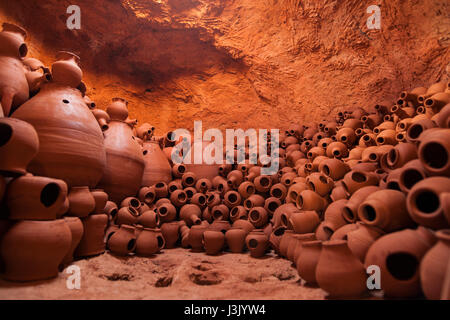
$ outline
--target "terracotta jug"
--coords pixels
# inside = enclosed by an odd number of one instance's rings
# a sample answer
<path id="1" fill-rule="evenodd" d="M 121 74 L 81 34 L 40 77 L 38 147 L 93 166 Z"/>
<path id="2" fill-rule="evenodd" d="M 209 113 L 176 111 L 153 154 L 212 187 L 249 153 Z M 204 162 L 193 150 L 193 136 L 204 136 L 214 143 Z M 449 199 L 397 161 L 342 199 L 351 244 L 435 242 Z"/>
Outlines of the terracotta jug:
<path id="1" fill-rule="evenodd" d="M 141 256 L 150 256 L 154 254 L 159 253 L 164 246 L 165 245 L 165 241 L 162 234 L 160 229 L 154 229 L 139 227 L 140 231 L 136 239 L 136 247 L 135 249 L 137 254 Z"/>
<path id="2" fill-rule="evenodd" d="M 52 78 L 57 82 L 63 85 L 76 88 L 80 83 L 82 79 L 83 74 L 79 66 L 80 58 L 76 55 L 70 52 L 62 51 L 59 51 L 56 57 L 59 60 L 52 64 Z"/>
<path id="3" fill-rule="evenodd" d="M 341 199 L 333 202 L 328 206 L 324 213 L 324 227 L 328 229 L 332 233 L 341 227 L 348 223 L 343 216 L 343 210 L 349 201 L 345 199 Z"/>
<path id="4" fill-rule="evenodd" d="M 162 224 L 160 228 L 162 234 L 165 241 L 165 245 L 164 248 L 168 249 L 173 248 L 175 247 L 180 235 L 180 226 L 179 221 L 173 221 L 175 222 L 170 222 Z"/>
<path id="5" fill-rule="evenodd" d="M 420 226 L 417 230 L 407 229 L 385 235 L 376 240 L 369 249 L 366 255 L 365 266 L 375 265 L 380 267 L 382 286 L 385 296 L 391 297 L 404 298 L 415 297 L 420 294 L 419 264 L 425 254 L 434 244 L 436 240 L 432 232 Z"/>
<path id="6" fill-rule="evenodd" d="M 156 206 L 156 211 L 159 216 L 160 222 L 162 223 L 166 222 L 170 222 L 176 219 L 177 215 L 177 210 L 175 206 L 170 203 L 170 201 L 169 201 Z M 183 206 L 184 207 L 188 205 Z"/>
<path id="7" fill-rule="evenodd" d="M 162 151 L 157 141 L 150 140 L 152 141 L 145 141 L 142 149 L 145 166 L 141 184 L 143 186 L 150 186 L 162 181 L 168 183 L 171 181 L 172 177 L 171 172 L 172 170 L 168 161 L 166 157 Z"/>
<path id="8" fill-rule="evenodd" d="M 227 183 L 229 187 L 237 190 L 239 186 L 243 181 L 243 175 L 242 171 L 236 170 L 232 170 L 227 176 Z"/>
<path id="9" fill-rule="evenodd" d="M 136 246 L 136 242 L 135 227 L 128 225 L 123 224 L 123 225 L 109 237 L 107 244 L 108 247 L 111 252 L 117 255 L 128 255 L 135 251 Z"/>
<path id="10" fill-rule="evenodd" d="M 103 189 L 94 189 L 90 191 L 95 201 L 95 207 L 93 211 L 94 214 L 99 214 L 103 213 L 103 211 L 108 201 L 108 194 L 103 191 Z"/>
<path id="11" fill-rule="evenodd" d="M 64 219 L 67 225 L 70 229 L 72 237 L 71 245 L 70 248 L 66 254 L 66 255 L 61 263 L 63 267 L 69 265 L 74 259 L 74 252 L 78 245 L 83 235 L 84 230 L 83 225 L 79 217 L 64 217 Z"/>
<path id="12" fill-rule="evenodd" d="M 67 197 L 67 186 L 65 182 L 61 180 L 43 177 L 38 177 L 29 175 L 25 175 L 11 181 L 8 185 L 6 196 L 6 203 L 10 212 L 9 218 L 16 220 L 53 220 L 59 217 Z"/>
<path id="13" fill-rule="evenodd" d="M 106 167 L 105 172 L 99 184 L 109 195 L 111 200 L 121 202 L 126 196 L 135 195 L 138 191 L 142 181 L 145 165 L 143 154 L 140 146 L 133 138 L 133 133 L 131 128 L 125 121 L 128 115 L 128 111 L 127 106 L 128 102 L 120 98 L 113 98 L 112 103 L 107 107 L 107 111 L 111 119 L 108 130 L 104 131 L 105 136 L 106 162 Z"/>
<path id="14" fill-rule="evenodd" d="M 270 197 L 265 200 L 264 208 L 269 214 L 269 216 L 273 216 L 274 213 L 277 208 L 282 204 L 280 200 L 280 199 L 274 197 Z"/>
<path id="15" fill-rule="evenodd" d="M 300 212 L 291 214 L 287 224 L 289 228 L 294 230 L 295 233 L 301 234 L 314 232 L 318 225 L 319 225 L 320 221 L 318 214 L 314 211 L 302 211 Z"/>
<path id="16" fill-rule="evenodd" d="M 329 293 L 331 297 L 341 298 L 342 297 L 359 297 L 367 290 L 366 283 L 367 276 L 363 264 L 351 252 L 347 245 L 347 241 L 343 240 L 331 240 L 323 242 L 321 252 L 316 269 L 316 278 L 317 282 L 322 289 Z"/>
<path id="17" fill-rule="evenodd" d="M 11 118 L 0 118 L 0 173 L 5 176 L 16 176 L 25 174 L 27 171 L 27 166 L 37 154 L 39 149 L 39 139 L 34 127 L 27 122 Z"/>
<path id="18" fill-rule="evenodd" d="M 193 225 L 190 230 L 188 237 L 188 241 L 190 246 L 191 246 L 193 252 L 199 252 L 203 251 L 203 244 L 202 242 L 203 238 L 203 234 L 207 229 L 207 227 L 203 225 Z"/>
<path id="19" fill-rule="evenodd" d="M 317 283 L 316 276 L 316 270 L 322 248 L 322 241 L 318 240 L 312 241 L 306 241 L 301 243 L 302 250 L 298 257 L 296 261 L 296 265 L 297 271 L 300 277 L 308 283 L 314 284 Z"/>
<path id="20" fill-rule="evenodd" d="M 243 228 L 232 227 L 232 228 L 228 230 L 225 234 L 226 243 L 229 249 L 232 253 L 242 253 L 244 249 L 245 245 L 245 241 L 247 234 L 246 230 L 242 229 Z"/>
<path id="21" fill-rule="evenodd" d="M 195 225 L 197 225 L 201 223 L 200 216 L 201 218 L 201 211 L 199 207 L 193 204 L 185 204 L 180 210 L 180 219 L 184 220 L 188 226 Z"/>
<path id="22" fill-rule="evenodd" d="M 127 197 L 120 203 L 120 207 L 132 207 L 137 210 L 139 210 L 141 206 L 141 202 L 137 198 L 133 197 Z"/>
<path id="23" fill-rule="evenodd" d="M 419 158 L 428 174 L 434 176 L 450 176 L 450 160 L 449 156 L 450 150 L 450 129 L 438 129 L 428 134 L 422 139 L 422 134 L 418 152 Z"/>
<path id="24" fill-rule="evenodd" d="M 114 219 L 117 213 L 118 209 L 117 205 L 113 202 L 108 200 L 103 210 L 103 213 L 107 214 L 110 220 Z"/>
<path id="25" fill-rule="evenodd" d="M 234 206 L 230 211 L 229 217 L 231 222 L 234 222 L 240 219 L 247 219 L 248 215 L 247 210 L 242 206 Z"/>
<path id="26" fill-rule="evenodd" d="M 326 199 L 322 197 L 317 193 L 311 190 L 303 190 L 298 196 L 296 200 L 296 205 L 299 210 L 310 211 L 315 211 L 319 212 L 323 210 L 327 207 L 328 203 Z"/>
<path id="27" fill-rule="evenodd" d="M 254 228 L 261 228 L 265 226 L 268 222 L 268 212 L 262 207 L 253 207 L 253 208 L 249 210 L 248 216 L 248 220 L 256 227 Z"/>
<path id="28" fill-rule="evenodd" d="M 334 186 L 334 183 L 332 179 L 324 174 L 319 172 L 313 172 L 315 173 L 311 173 L 306 179 L 306 182 L 309 187 L 312 191 L 314 191 L 323 197 L 328 195 L 331 191 Z"/>
<path id="29" fill-rule="evenodd" d="M 96 119 L 102 131 L 109 129 L 109 124 L 110 118 L 108 114 L 103 110 L 99 109 L 93 109 L 92 112 Z"/>
<path id="30" fill-rule="evenodd" d="M 72 236 L 70 228 L 62 218 L 55 220 L 38 221 L 30 220 L 22 220 L 13 225 L 3 236 L 1 244 L 1 257 L 4 264 L 4 272 L 3 277 L 8 280 L 15 281 L 32 281 L 52 278 L 58 276 L 58 267 L 70 249 Z"/>
<path id="31" fill-rule="evenodd" d="M 234 190 L 227 191 L 224 195 L 223 203 L 229 208 L 232 208 L 236 206 L 240 205 L 241 201 L 241 196 L 238 192 Z"/>
<path id="32" fill-rule="evenodd" d="M 206 230 L 203 234 L 203 244 L 207 255 L 215 255 L 221 252 L 224 246 L 225 242 L 225 236 L 222 232 L 215 230 Z"/>
<path id="33" fill-rule="evenodd" d="M 132 207 L 123 207 L 118 210 L 116 216 L 115 214 L 114 220 L 115 224 L 120 225 L 124 224 L 128 225 L 132 225 L 136 224 L 138 220 L 139 214 L 138 210 Z"/>
<path id="34" fill-rule="evenodd" d="M 344 188 L 346 188 L 347 192 L 351 195 L 356 191 L 363 187 L 370 186 L 374 186 L 378 185 L 379 179 L 375 173 L 371 172 L 353 169 L 353 170 L 347 173 L 344 177 L 342 181 Z"/>
<path id="35" fill-rule="evenodd" d="M 27 46 L 24 41 L 27 36 L 26 31 L 20 27 L 9 23 L 3 23 L 3 29 L 0 33 L 0 97 L 1 99 L 0 104 L 1 110 L 0 114 L 4 114 L 4 116 L 9 116 L 12 108 L 16 108 L 25 102 L 29 97 L 29 86 L 25 74 L 25 70 L 21 59 L 25 57 L 28 51 Z"/>
<path id="36" fill-rule="evenodd" d="M 265 198 L 258 194 L 253 194 L 245 200 L 243 204 L 246 209 L 249 210 L 250 210 L 255 207 L 263 207 L 265 202 Z"/>
<path id="37" fill-rule="evenodd" d="M 246 240 L 246 245 L 250 252 L 250 254 L 253 258 L 257 258 L 262 257 L 265 253 L 268 247 L 269 243 L 268 238 L 264 233 L 262 230 L 254 230 L 247 235 Z"/>
<path id="38" fill-rule="evenodd" d="M 342 161 L 338 159 L 327 159 L 323 161 L 322 161 L 319 166 L 319 171 L 328 176 L 332 179 L 336 181 L 342 179 L 346 173 L 350 170 L 348 166 Z"/>
<path id="39" fill-rule="evenodd" d="M 449 227 L 449 223 L 445 216 L 445 211 L 449 210 L 445 207 L 450 205 L 441 200 L 441 195 L 450 192 L 450 178 L 444 177 L 430 177 L 415 184 L 408 194 L 407 201 L 407 207 L 411 218 L 417 223 L 423 226 L 434 229 L 444 229 Z"/>
<path id="40" fill-rule="evenodd" d="M 411 143 L 400 143 L 389 151 L 387 158 L 387 163 L 390 169 L 400 168 L 408 162 L 417 158 L 417 149 L 415 145 Z"/>
<path id="41" fill-rule="evenodd" d="M 81 219 L 83 224 L 83 228 L 84 232 L 79 244 L 75 251 L 75 257 L 85 257 L 97 255 L 103 253 L 105 250 L 104 236 L 106 228 L 107 228 L 108 218 L 106 214 L 93 214 Z"/>
<path id="42" fill-rule="evenodd" d="M 275 253 L 279 255 L 279 251 L 281 238 L 287 229 L 283 226 L 275 228 L 274 229 L 273 227 L 272 232 L 269 237 L 269 243 L 271 247 L 275 252 Z"/>
<path id="43" fill-rule="evenodd" d="M 243 181 L 245 182 L 241 183 L 238 189 L 238 191 L 243 199 L 245 199 L 249 197 L 253 194 L 254 194 L 256 190 L 254 185 L 252 182 L 248 181 Z"/>
<path id="44" fill-rule="evenodd" d="M 69 202 L 69 210 L 68 214 L 72 216 L 83 217 L 87 216 L 94 211 L 96 205 L 95 200 L 88 187 L 72 187 L 69 192 L 68 196 Z"/>
<path id="45" fill-rule="evenodd" d="M 198 179 L 195 185 L 195 188 L 197 192 L 205 193 L 212 189 L 212 183 L 209 179 L 205 178 L 200 178 L 202 179 Z"/>
<path id="46" fill-rule="evenodd" d="M 170 197 L 171 203 L 175 206 L 179 208 L 180 207 L 187 203 L 188 199 L 188 197 L 185 191 L 183 190 L 175 190 L 175 191 L 171 193 Z"/>
<path id="47" fill-rule="evenodd" d="M 450 257 L 450 230 L 446 229 L 436 232 L 436 234 L 438 241 L 425 255 L 422 260 L 420 266 L 420 280 L 422 289 L 427 299 L 434 300 L 445 299 L 444 293 L 445 279 L 446 274 L 448 274 Z"/>
<path id="48" fill-rule="evenodd" d="M 369 195 L 360 205 L 358 209 L 358 216 L 360 220 L 369 226 L 371 226 L 379 228 L 386 232 L 390 232 L 414 226 L 414 224 L 409 215 L 406 205 L 406 197 L 401 191 L 386 189 L 377 191 Z"/>
<path id="49" fill-rule="evenodd" d="M 226 205 L 222 204 L 220 204 L 211 208 L 211 210 L 212 216 L 215 221 L 218 220 L 222 220 L 227 221 L 229 217 L 229 209 Z"/>

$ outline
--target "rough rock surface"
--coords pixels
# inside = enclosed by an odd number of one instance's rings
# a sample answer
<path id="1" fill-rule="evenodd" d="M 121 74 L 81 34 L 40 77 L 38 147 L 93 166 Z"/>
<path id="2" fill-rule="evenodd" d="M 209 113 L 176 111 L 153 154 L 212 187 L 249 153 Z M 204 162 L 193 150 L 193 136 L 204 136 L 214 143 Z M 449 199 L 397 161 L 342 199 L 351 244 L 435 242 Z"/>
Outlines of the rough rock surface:
<path id="1" fill-rule="evenodd" d="M 445 0 L 393 0 L 389 1 L 285 0 L 121 0 L 77 1 L 81 9 L 81 30 L 66 29 L 67 7 L 73 2 L 65 0 L 34 1 L 33 0 L 0 1 L 0 19 L 20 23 L 30 32 L 31 55 L 51 64 L 57 50 L 63 49 L 77 52 L 81 58 L 90 95 L 103 109 L 113 96 L 122 96 L 130 101 L 131 116 L 156 125 L 160 134 L 172 128 L 193 128 L 193 120 L 203 120 L 204 127 L 236 128 L 255 128 L 285 127 L 293 121 L 306 122 L 323 119 L 332 109 L 340 110 L 357 106 L 367 107 L 385 100 L 393 101 L 402 89 L 425 85 L 447 77 L 450 39 L 450 3 Z M 368 30 L 366 24 L 369 15 L 365 10 L 374 3 L 381 7 L 381 30 Z"/>
<path id="2" fill-rule="evenodd" d="M 0 280 L 0 299 L 189 299 L 308 299 L 324 299 L 326 293 L 320 288 L 302 285 L 297 273 L 288 260 L 269 255 L 261 259 L 251 258 L 249 254 L 238 254 L 224 253 L 217 256 L 208 256 L 203 253 L 193 253 L 186 249 L 179 248 L 167 250 L 162 254 L 147 258 L 131 256 L 126 258 L 105 254 L 88 259 L 78 261 L 73 263 L 81 268 L 81 286 L 79 290 L 67 288 L 66 282 L 70 274 L 63 270 L 57 278 L 51 280 L 24 284 L 7 282 Z"/>

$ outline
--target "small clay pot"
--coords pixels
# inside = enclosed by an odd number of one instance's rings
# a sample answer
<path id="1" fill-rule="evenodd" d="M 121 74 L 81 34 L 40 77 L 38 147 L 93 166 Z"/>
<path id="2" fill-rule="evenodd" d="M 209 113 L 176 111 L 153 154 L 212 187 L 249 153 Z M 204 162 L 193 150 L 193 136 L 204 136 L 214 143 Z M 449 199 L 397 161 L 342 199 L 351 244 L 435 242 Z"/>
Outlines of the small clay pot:
<path id="1" fill-rule="evenodd" d="M 343 199 L 341 200 L 335 201 L 330 204 L 325 211 L 324 216 L 324 227 L 328 229 L 331 234 L 341 227 L 348 223 L 343 216 L 343 209 L 348 204 L 348 200 Z"/>
<path id="2" fill-rule="evenodd" d="M 254 230 L 247 235 L 246 240 L 246 245 L 250 252 L 250 255 L 254 258 L 258 258 L 264 256 L 265 253 L 268 247 L 269 243 L 268 237 L 266 236 L 262 230 Z"/>
<path id="3" fill-rule="evenodd" d="M 417 149 L 415 144 L 409 143 L 400 143 L 389 151 L 387 158 L 387 163 L 390 169 L 393 169 L 401 167 L 411 160 L 417 159 Z"/>
<path id="4" fill-rule="evenodd" d="M 442 201 L 442 195 L 450 192 L 450 178 L 444 177 L 430 177 L 415 184 L 408 194 L 407 200 L 407 206 L 409 214 L 414 221 L 419 224 L 426 227 L 438 230 L 448 228 L 450 224 L 444 213 L 449 211 L 449 203 L 445 201 Z"/>
<path id="5" fill-rule="evenodd" d="M 216 220 L 228 220 L 229 216 L 229 209 L 226 205 L 222 204 L 214 206 L 211 210 L 213 219 Z"/>
<path id="6" fill-rule="evenodd" d="M 59 217 L 67 197 L 67 185 L 63 180 L 27 175 L 13 180 L 8 184 L 8 188 L 6 194 L 6 203 L 10 212 L 9 218 L 16 220 L 53 220 Z"/>
<path id="7" fill-rule="evenodd" d="M 72 241 L 71 229 L 63 219 L 38 221 L 30 220 L 21 220 L 9 228 L 2 238 L 0 251 L 4 269 L 3 277 L 8 280 L 13 281 L 29 281 L 42 280 L 52 278 L 58 276 L 58 267 L 61 263 L 71 247 Z"/>
<path id="8" fill-rule="evenodd" d="M 65 217 L 64 219 L 67 225 L 70 229 L 72 237 L 70 249 L 69 249 L 61 263 L 64 267 L 70 264 L 74 259 L 74 252 L 78 245 L 83 235 L 84 229 L 83 224 L 80 219 L 81 218 L 75 217 Z M 102 241 L 103 243 L 103 239 L 102 237 Z"/>
<path id="9" fill-rule="evenodd" d="M 229 215 L 231 222 L 234 222 L 240 219 L 242 219 L 246 220 L 248 216 L 247 210 L 242 206 L 234 206 L 230 211 Z"/>
<path id="10" fill-rule="evenodd" d="M 152 204 L 155 201 L 156 197 L 156 192 L 154 187 L 143 187 L 139 190 L 138 197 L 140 201 L 145 203 L 148 205 Z"/>
<path id="11" fill-rule="evenodd" d="M 401 191 L 386 189 L 377 191 L 369 195 L 360 205 L 358 209 L 358 218 L 367 225 L 379 228 L 386 232 L 390 232 L 414 226 L 414 224 L 409 215 L 406 205 L 406 197 Z"/>
<path id="12" fill-rule="evenodd" d="M 208 207 L 212 208 L 213 207 L 218 205 L 221 204 L 222 200 L 221 199 L 221 194 L 217 192 L 209 192 L 211 193 L 207 193 L 208 199 L 207 198 L 207 203 Z"/>
<path id="13" fill-rule="evenodd" d="M 216 255 L 221 252 L 224 246 L 225 242 L 225 234 L 217 230 L 206 230 L 203 234 L 203 244 L 207 255 Z"/>
<path id="14" fill-rule="evenodd" d="M 155 193 L 157 198 L 163 198 L 168 196 L 168 185 L 164 182 L 159 182 L 154 185 L 155 190 Z"/>
<path id="15" fill-rule="evenodd" d="M 301 234 L 314 232 L 318 225 L 319 225 L 320 221 L 318 214 L 314 211 L 302 211 L 300 212 L 291 214 L 287 224 L 289 228 L 294 230 L 295 233 Z"/>
<path id="16" fill-rule="evenodd" d="M 270 195 L 273 197 L 277 198 L 281 201 L 283 201 L 285 198 L 287 194 L 287 188 L 281 183 L 277 183 L 272 186 L 270 190 Z"/>
<path id="17" fill-rule="evenodd" d="M 57 61 L 52 64 L 52 69 L 51 73 L 52 75 L 53 81 L 63 85 L 75 88 L 80 84 L 83 74 L 78 64 L 79 64 L 80 58 L 76 55 L 72 53 L 65 51 L 60 51 L 57 55 Z"/>
<path id="18" fill-rule="evenodd" d="M 304 234 L 294 234 L 293 238 L 294 240 L 290 242 L 287 253 L 287 257 L 295 266 L 297 260 L 301 253 L 302 248 L 301 244 L 306 241 L 311 241 L 316 240 L 315 234 L 313 233 L 306 233 Z"/>
<path id="19" fill-rule="evenodd" d="M 177 211 L 175 207 L 169 202 L 165 202 L 156 207 L 156 211 L 159 216 L 160 222 L 162 223 L 166 222 L 170 222 L 176 219 L 177 213 Z"/>
<path id="20" fill-rule="evenodd" d="M 348 153 L 348 149 L 346 145 L 344 143 L 340 142 L 333 142 L 328 145 L 326 151 L 326 155 L 330 158 L 336 158 L 338 159 L 347 157 Z"/>
<path id="21" fill-rule="evenodd" d="M 372 244 L 380 237 L 385 233 L 380 229 L 375 227 L 369 226 L 363 223 L 357 223 L 357 230 L 352 230 L 346 234 L 349 249 L 350 249 L 355 256 L 359 258 L 362 263 L 364 263 L 367 252 Z"/>
<path id="22" fill-rule="evenodd" d="M 298 182 L 294 184 L 293 184 L 289 187 L 286 199 L 286 202 L 291 202 L 295 203 L 296 200 L 299 194 L 303 191 L 308 189 L 308 186 L 303 182 Z"/>
<path id="23" fill-rule="evenodd" d="M 351 195 L 356 191 L 363 187 L 370 186 L 374 186 L 378 185 L 379 180 L 378 176 L 374 173 L 360 170 L 356 170 L 354 169 L 346 174 L 343 179 L 342 183 L 347 192 Z"/>
<path id="24" fill-rule="evenodd" d="M 330 296 L 339 298 L 344 297 L 360 297 L 367 289 L 366 284 L 367 276 L 363 264 L 352 253 L 348 247 L 346 240 L 332 240 L 323 242 L 321 251 L 315 274 L 317 282 L 322 289 L 329 293 Z"/>
<path id="25" fill-rule="evenodd" d="M 434 300 L 445 299 L 444 293 L 445 277 L 448 272 L 450 255 L 450 230 L 447 229 L 436 232 L 436 237 L 438 238 L 438 242 L 424 255 L 420 265 L 420 280 L 422 289 L 427 299 Z"/>
<path id="26" fill-rule="evenodd" d="M 244 178 L 243 175 L 242 171 L 238 170 L 232 170 L 227 176 L 227 183 L 229 187 L 234 189 L 237 190 L 239 186 L 243 181 Z"/>
<path id="27" fill-rule="evenodd" d="M 427 173 L 426 173 L 420 160 L 416 159 L 408 162 L 400 168 L 398 170 L 398 185 L 401 191 L 408 194 L 412 188 L 415 184 L 421 181 L 427 177 Z"/>
<path id="28" fill-rule="evenodd" d="M 306 211 L 315 211 L 319 212 L 325 209 L 328 204 L 327 200 L 322 197 L 317 193 L 311 190 L 303 190 L 298 196 L 296 200 L 296 205 L 298 209 Z"/>
<path id="29" fill-rule="evenodd" d="M 160 229 L 155 229 L 139 227 L 139 231 L 138 235 L 136 239 L 136 245 L 135 250 L 137 255 L 144 256 L 150 256 L 160 252 L 160 251 L 165 245 L 165 239 L 164 239 Z"/>
<path id="30" fill-rule="evenodd" d="M 280 200 L 280 199 L 274 197 L 270 197 L 265 200 L 264 209 L 268 212 L 270 216 L 273 216 L 274 213 L 277 208 L 282 204 Z"/>
<path id="31" fill-rule="evenodd" d="M 258 192 L 263 193 L 269 192 L 270 189 L 273 183 L 273 182 L 270 176 L 265 175 L 261 175 L 257 177 L 256 177 L 253 182 L 255 186 L 255 188 Z"/>
<path id="32" fill-rule="evenodd" d="M 321 162 L 319 166 L 319 171 L 328 176 L 335 181 L 342 179 L 347 172 L 349 171 L 349 167 L 342 161 L 338 159 L 326 159 Z"/>
<path id="33" fill-rule="evenodd" d="M 185 191 L 183 190 L 178 189 L 171 193 L 170 198 L 172 204 L 176 207 L 181 207 L 187 203 L 188 197 Z"/>
<path id="34" fill-rule="evenodd" d="M 317 284 L 316 275 L 316 270 L 317 266 L 320 256 L 322 248 L 322 241 L 318 240 L 312 241 L 306 241 L 301 243 L 301 252 L 296 261 L 296 265 L 297 271 L 300 277 L 308 283 L 313 284 Z"/>
<path id="35" fill-rule="evenodd" d="M 272 232 L 269 237 L 269 243 L 272 248 L 275 252 L 275 253 L 279 254 L 279 249 L 281 238 L 286 230 L 287 230 L 286 227 L 282 226 L 274 229 L 273 227 Z"/>
<path id="36" fill-rule="evenodd" d="M 141 207 L 141 203 L 139 199 L 134 197 L 127 197 L 121 202 L 120 207 L 132 207 L 137 210 L 139 211 L 140 207 Z"/>
<path id="37" fill-rule="evenodd" d="M 225 234 L 226 243 L 227 243 L 229 250 L 233 253 L 242 253 L 244 249 L 245 245 L 245 241 L 247 234 L 246 230 L 239 228 L 232 227 L 232 228 L 228 230 Z"/>
<path id="38" fill-rule="evenodd" d="M 72 216 L 85 217 L 89 215 L 89 213 L 93 212 L 95 208 L 96 203 L 94 198 L 90 192 L 88 187 L 86 186 L 84 187 L 72 187 L 69 192 L 68 196 L 69 202 L 69 210 L 68 214 Z"/>
<path id="39" fill-rule="evenodd" d="M 172 174 L 174 178 L 181 178 L 184 173 L 186 172 L 186 168 L 184 164 L 174 164 L 172 168 Z"/>
<path id="40" fill-rule="evenodd" d="M 331 191 L 334 186 L 334 184 L 333 180 L 329 177 L 323 174 L 318 172 L 314 172 L 307 177 L 306 180 L 307 185 L 309 186 L 312 191 L 314 191 L 323 197 L 328 195 Z"/>
<path id="41" fill-rule="evenodd" d="M 294 230 L 285 230 L 284 234 L 281 237 L 279 245 L 279 255 L 282 257 L 286 257 L 288 248 L 289 248 L 290 242 L 293 241 Z"/>
<path id="42" fill-rule="evenodd" d="M 422 138 L 419 146 L 418 153 L 420 159 L 427 173 L 432 176 L 450 176 L 450 159 L 449 155 L 450 151 L 450 129 L 438 129 Z"/>
<path id="43" fill-rule="evenodd" d="M 184 187 L 195 187 L 196 181 L 197 181 L 197 177 L 195 173 L 191 172 L 187 172 L 183 174 L 182 179 L 182 183 Z"/>
<path id="44" fill-rule="evenodd" d="M 86 217 L 80 219 L 83 224 L 83 228 L 84 232 L 79 244 L 74 253 L 75 257 L 85 257 L 97 255 L 103 253 L 105 250 L 104 236 L 108 221 L 108 216 L 105 214 L 93 214 Z"/>
<path id="45" fill-rule="evenodd" d="M 245 200 L 243 204 L 246 209 L 249 210 L 250 210 L 255 207 L 263 207 L 265 202 L 265 200 L 263 196 L 257 194 L 253 194 Z"/>
<path id="46" fill-rule="evenodd" d="M 93 213 L 96 214 L 102 214 L 108 200 L 108 194 L 107 194 L 102 190 L 104 189 L 95 189 L 91 190 L 91 193 L 94 198 L 95 202 L 95 207 Z"/>
<path id="47" fill-rule="evenodd" d="M 155 228 L 159 225 L 160 219 L 158 214 L 153 210 L 147 210 L 140 214 L 137 218 L 137 219 L 136 223 L 141 225 L 146 228 Z"/>
<path id="48" fill-rule="evenodd" d="M 259 228 L 263 227 L 267 224 L 269 216 L 268 217 L 268 212 L 262 207 L 253 207 L 253 208 L 249 210 L 248 216 L 248 220 L 256 227 L 254 228 Z"/>
<path id="49" fill-rule="evenodd" d="M 120 225 L 124 224 L 127 225 L 132 225 L 137 223 L 137 220 L 139 216 L 139 213 L 135 208 L 131 207 L 121 207 L 123 208 L 119 209 L 114 219 L 115 224 Z"/>
<path id="50" fill-rule="evenodd" d="M 103 213 L 107 214 L 109 218 L 109 220 L 111 220 L 115 219 L 116 214 L 117 216 L 118 209 L 117 205 L 113 202 L 108 200 L 103 210 Z"/>
<path id="51" fill-rule="evenodd" d="M 292 185 L 294 180 L 297 176 L 298 175 L 294 172 L 288 172 L 284 174 L 283 174 L 280 180 L 282 184 L 284 184 L 287 188 Z"/>
<path id="52" fill-rule="evenodd" d="M 175 222 L 170 222 L 162 224 L 160 229 L 162 234 L 165 241 L 165 243 L 164 248 L 168 249 L 173 248 L 175 247 L 180 235 L 180 226 L 179 221 L 173 221 Z"/>
<path id="53" fill-rule="evenodd" d="M 315 231 L 315 235 L 317 240 L 325 241 L 330 240 L 330 239 L 333 234 L 333 230 L 324 227 L 324 221 L 322 221 L 319 225 Z"/>
<path id="54" fill-rule="evenodd" d="M 35 129 L 31 124 L 21 120 L 10 118 L 0 118 L 0 173 L 5 176 L 16 176 L 25 174 L 27 171 L 27 166 L 36 155 L 39 149 L 39 139 Z"/>
<path id="55" fill-rule="evenodd" d="M 198 192 L 205 193 L 210 190 L 212 189 L 212 184 L 210 180 L 206 178 L 201 178 L 196 182 L 195 187 Z"/>
<path id="56" fill-rule="evenodd" d="M 237 191 L 231 190 L 224 194 L 224 198 L 223 203 L 225 205 L 229 208 L 231 209 L 233 207 L 240 205 L 241 201 L 241 196 Z"/>
<path id="57" fill-rule="evenodd" d="M 241 228 L 245 230 L 247 234 L 254 230 L 255 229 L 254 225 L 247 220 L 241 219 L 237 219 L 232 225 L 233 228 Z"/>
<path id="58" fill-rule="evenodd" d="M 203 237 L 203 233 L 207 230 L 207 227 L 203 225 L 193 225 L 190 230 L 188 237 L 188 241 L 190 246 L 191 246 L 193 252 L 200 252 L 204 250 L 202 241 Z"/>
<path id="59" fill-rule="evenodd" d="M 135 251 L 136 246 L 136 242 L 135 227 L 128 225 L 123 224 L 122 226 L 109 237 L 107 244 L 108 247 L 111 252 L 117 255 L 128 255 Z"/>
<path id="60" fill-rule="evenodd" d="M 379 266 L 381 272 L 380 276 L 382 280 L 382 288 L 386 297 L 406 298 L 415 297 L 420 294 L 419 264 L 426 252 L 433 246 L 436 241 L 435 237 L 432 232 L 420 226 L 417 230 L 407 229 L 385 235 L 376 240 L 369 249 L 366 255 L 365 262 L 365 267 L 372 265 Z"/>
<path id="61" fill-rule="evenodd" d="M 245 199 L 249 197 L 255 193 L 255 187 L 253 183 L 249 181 L 245 181 L 239 185 L 238 191 L 242 198 L 243 199 Z"/>

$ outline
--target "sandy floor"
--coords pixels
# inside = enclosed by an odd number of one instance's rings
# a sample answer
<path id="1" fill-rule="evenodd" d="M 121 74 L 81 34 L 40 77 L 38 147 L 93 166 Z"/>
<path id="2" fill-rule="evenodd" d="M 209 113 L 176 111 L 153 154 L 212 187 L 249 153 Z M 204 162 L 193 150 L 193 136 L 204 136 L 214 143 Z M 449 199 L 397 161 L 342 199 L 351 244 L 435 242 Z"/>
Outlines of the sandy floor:
<path id="1" fill-rule="evenodd" d="M 124 258 L 114 256 L 108 253 L 88 259 L 75 262 L 81 269 L 81 286 L 80 290 L 67 288 L 66 281 L 69 276 L 65 269 L 56 279 L 34 283 L 18 284 L 0 280 L 0 299 L 323 299 L 326 293 L 319 288 L 301 285 L 298 274 L 289 261 L 270 255 L 260 259 L 251 258 L 248 254 L 236 254 L 226 253 L 216 256 L 208 256 L 203 253 L 194 253 L 181 248 L 167 250 L 155 257 L 145 258 L 133 256 Z"/>

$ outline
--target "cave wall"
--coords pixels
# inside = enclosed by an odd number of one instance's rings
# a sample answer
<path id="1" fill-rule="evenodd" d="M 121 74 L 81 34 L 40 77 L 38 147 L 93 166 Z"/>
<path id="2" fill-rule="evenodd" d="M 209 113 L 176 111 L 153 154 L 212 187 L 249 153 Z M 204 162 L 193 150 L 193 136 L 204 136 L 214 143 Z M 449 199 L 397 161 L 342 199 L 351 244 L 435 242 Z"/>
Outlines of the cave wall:
<path id="1" fill-rule="evenodd" d="M 69 50 L 80 55 L 89 96 L 103 109 L 112 97 L 119 96 L 129 100 L 130 117 L 156 125 L 158 134 L 176 128 L 192 129 L 194 120 L 203 120 L 203 127 L 236 128 L 284 128 L 293 122 L 307 123 L 320 120 L 330 113 L 359 106 L 368 107 L 385 100 L 393 101 L 402 89 L 425 85 L 449 77 L 450 39 L 450 2 L 443 0 L 338 1 L 292 0 L 131 0 L 84 0 L 72 1 L 60 0 L 41 1 L 17 0 L 13 1 L 0 1 L 0 21 L 11 21 L 28 29 L 29 55 L 51 64 L 58 50 Z M 366 26 L 366 7 L 375 3 L 381 7 L 381 30 L 368 30 Z M 81 7 L 81 30 L 69 30 L 66 26 L 66 7 L 75 3 Z"/>

